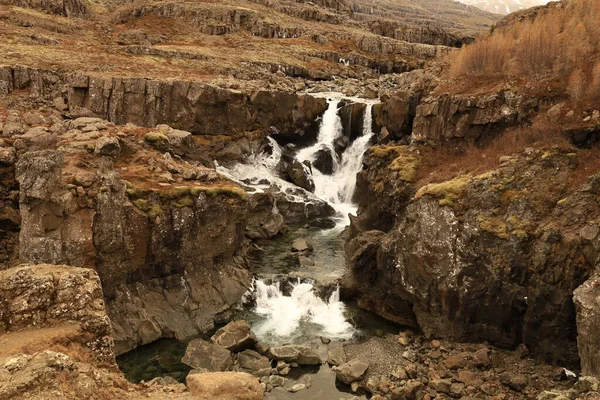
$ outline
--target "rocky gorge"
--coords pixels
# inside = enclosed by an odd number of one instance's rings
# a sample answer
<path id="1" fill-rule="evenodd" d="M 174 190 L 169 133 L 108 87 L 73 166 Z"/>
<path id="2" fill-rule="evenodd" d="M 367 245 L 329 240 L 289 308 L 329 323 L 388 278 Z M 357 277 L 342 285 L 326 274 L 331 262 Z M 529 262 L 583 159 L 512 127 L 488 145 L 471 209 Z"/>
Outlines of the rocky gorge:
<path id="1" fill-rule="evenodd" d="M 435 15 L 437 29 L 422 23 L 426 10 L 408 11 L 382 0 L 368 16 L 360 2 L 328 1 L 160 2 L 56 2 L 0 1 L 0 34 L 11 37 L 0 49 L 0 177 L 0 399 L 86 398 L 264 399 L 591 399 L 600 398 L 600 303 L 598 202 L 600 187 L 596 139 L 600 115 L 593 105 L 584 107 L 551 90 L 517 82 L 471 88 L 448 75 L 448 61 L 457 48 L 474 40 L 471 33 L 496 17 L 466 8 L 455 20 Z M 99 42 L 97 53 L 84 60 L 80 49 Z M 42 45 L 54 46 L 56 53 L 40 51 Z"/>

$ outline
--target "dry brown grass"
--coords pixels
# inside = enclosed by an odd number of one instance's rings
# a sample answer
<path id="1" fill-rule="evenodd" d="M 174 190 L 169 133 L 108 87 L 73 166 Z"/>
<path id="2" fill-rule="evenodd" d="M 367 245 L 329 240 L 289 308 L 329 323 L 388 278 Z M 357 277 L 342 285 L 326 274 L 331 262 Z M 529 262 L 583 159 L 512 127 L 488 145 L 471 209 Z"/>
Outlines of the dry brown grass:
<path id="1" fill-rule="evenodd" d="M 474 144 L 465 144 L 461 146 L 449 149 L 435 149 L 427 148 L 421 149 L 424 155 L 424 168 L 420 168 L 416 184 L 417 188 L 432 183 L 444 182 L 465 174 L 476 175 L 490 171 L 498 167 L 500 157 L 523 153 L 526 148 L 545 149 L 560 149 L 575 152 L 584 152 L 574 147 L 560 129 L 550 124 L 545 119 L 530 126 L 517 127 L 508 130 L 484 146 L 478 146 Z M 595 157 L 600 159 L 600 155 Z"/>
<path id="2" fill-rule="evenodd" d="M 564 90 L 575 103 L 589 103 L 600 96 L 600 26 L 597 19 L 600 14 L 600 0 L 574 0 L 563 7 L 551 7 L 537 16 L 533 21 L 526 19 L 516 22 L 504 29 L 499 29 L 482 37 L 473 44 L 463 47 L 452 63 L 451 76 L 458 79 L 467 85 L 473 80 L 473 76 L 483 76 L 489 79 L 517 80 L 525 78 L 525 83 L 532 82 L 536 84 L 550 80 L 566 82 Z"/>

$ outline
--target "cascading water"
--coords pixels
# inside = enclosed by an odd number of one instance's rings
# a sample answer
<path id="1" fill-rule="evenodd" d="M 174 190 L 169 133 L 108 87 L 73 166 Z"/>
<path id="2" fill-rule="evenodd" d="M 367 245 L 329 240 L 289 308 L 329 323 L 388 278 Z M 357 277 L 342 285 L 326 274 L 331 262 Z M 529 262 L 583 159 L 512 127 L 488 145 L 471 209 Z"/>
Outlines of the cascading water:
<path id="1" fill-rule="evenodd" d="M 356 186 L 356 175 L 361 170 L 363 157 L 374 134 L 372 130 L 372 103 L 367 103 L 364 116 L 362 135 L 352 142 L 339 157 L 335 150 L 335 141 L 343 135 L 343 126 L 337 110 L 342 97 L 328 99 L 328 108 L 323 116 L 316 144 L 297 151 L 296 159 L 301 162 L 315 162 L 320 151 L 326 151 L 331 155 L 333 171 L 330 175 L 322 173 L 313 166 L 312 177 L 315 187 L 314 194 L 301 189 L 277 176 L 277 167 L 281 158 L 281 149 L 271 137 L 272 154 L 251 155 L 245 164 L 239 164 L 231 168 L 218 167 L 217 170 L 230 178 L 249 185 L 257 191 L 264 190 L 274 183 L 289 198 L 300 201 L 316 197 L 327 202 L 338 212 L 339 220 L 337 227 L 331 234 L 336 235 L 348 222 L 348 214 L 356 213 L 356 205 L 351 202 Z M 255 319 L 253 329 L 261 340 L 271 343 L 279 343 L 297 341 L 316 336 L 325 336 L 338 339 L 347 339 L 353 335 L 354 329 L 344 316 L 345 306 L 339 299 L 339 288 L 325 301 L 316 295 L 312 284 L 299 282 L 294 285 L 289 295 L 285 295 L 280 288 L 280 283 L 268 284 L 258 278 L 254 284 L 253 292 L 256 300 L 256 306 L 253 310 Z"/>
<path id="2" fill-rule="evenodd" d="M 347 214 L 356 212 L 356 206 L 351 202 L 356 186 L 356 175 L 362 168 L 363 155 L 368 148 L 370 140 L 374 134 L 372 130 L 372 104 L 367 104 L 364 116 L 362 135 L 353 142 L 343 153 L 339 162 L 334 147 L 335 140 L 343 135 L 341 120 L 337 112 L 340 100 L 330 99 L 328 109 L 324 114 L 316 144 L 301 150 L 297 153 L 297 160 L 315 162 L 318 151 L 323 150 L 330 152 L 333 161 L 333 171 L 331 175 L 324 174 L 313 167 L 313 180 L 315 184 L 315 195 L 331 204 L 343 218 L 339 226 L 347 225 Z"/>
<path id="3" fill-rule="evenodd" d="M 292 285 L 292 289 L 289 296 L 284 295 L 281 289 L 281 283 L 267 284 L 261 280 L 255 280 L 256 305 L 254 312 L 262 319 L 254 324 L 253 329 L 259 337 L 271 343 L 282 343 L 300 339 L 304 336 L 324 336 L 334 339 L 347 339 L 353 336 L 354 329 L 344 316 L 345 306 L 339 299 L 339 287 L 332 293 L 327 301 L 321 299 L 315 294 L 313 285 L 309 283 L 297 283 Z"/>

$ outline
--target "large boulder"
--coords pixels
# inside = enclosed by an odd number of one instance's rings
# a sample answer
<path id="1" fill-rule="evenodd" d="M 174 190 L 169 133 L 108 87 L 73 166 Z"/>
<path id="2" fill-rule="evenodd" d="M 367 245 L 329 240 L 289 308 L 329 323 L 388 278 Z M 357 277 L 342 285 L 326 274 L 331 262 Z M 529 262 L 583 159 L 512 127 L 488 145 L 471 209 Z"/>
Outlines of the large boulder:
<path id="1" fill-rule="evenodd" d="M 249 374 L 241 372 L 211 372 L 207 373 L 191 374 L 186 377 L 186 384 L 190 392 L 200 400 L 212 400 L 216 399 L 223 400 L 259 400 L 263 398 L 263 390 L 259 382 L 256 378 Z"/>
<path id="2" fill-rule="evenodd" d="M 358 359 L 355 359 L 348 362 L 342 364 L 338 366 L 332 367 L 336 374 L 337 379 L 346 384 L 350 384 L 363 378 L 365 375 L 369 366 L 368 364 Z"/>
<path id="3" fill-rule="evenodd" d="M 255 335 L 251 330 L 251 326 L 245 321 L 242 320 L 238 321 L 232 322 L 221 328 L 213 335 L 211 339 L 213 343 L 232 352 L 239 352 L 254 346 L 257 340 Z"/>
<path id="4" fill-rule="evenodd" d="M 286 163 L 285 171 L 290 181 L 296 185 L 310 192 L 314 192 L 315 188 L 314 182 L 312 178 L 311 173 L 310 167 L 294 159 L 291 163 Z"/>
<path id="5" fill-rule="evenodd" d="M 233 360 L 230 351 L 219 346 L 200 339 L 195 339 L 189 343 L 184 356 L 182 362 L 194 369 L 205 369 L 211 371 L 228 371 L 233 365 Z"/>
<path id="6" fill-rule="evenodd" d="M 582 375 L 590 375 L 600 378 L 600 274 L 598 274 L 588 280 L 573 292 L 573 300 L 575 304 L 577 316 L 577 343 L 581 365 Z"/>

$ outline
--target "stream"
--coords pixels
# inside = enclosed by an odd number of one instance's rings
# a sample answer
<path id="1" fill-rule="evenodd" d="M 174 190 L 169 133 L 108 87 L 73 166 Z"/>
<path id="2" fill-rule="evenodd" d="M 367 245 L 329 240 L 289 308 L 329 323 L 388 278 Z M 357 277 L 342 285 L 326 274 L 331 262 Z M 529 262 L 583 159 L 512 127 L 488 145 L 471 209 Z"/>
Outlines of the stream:
<path id="1" fill-rule="evenodd" d="M 234 319 L 243 319 L 250 323 L 260 342 L 271 345 L 316 343 L 320 337 L 335 341 L 344 341 L 395 332 L 397 327 L 350 304 L 340 301 L 338 284 L 344 272 L 345 264 L 342 234 L 349 221 L 348 214 L 355 214 L 357 207 L 352 201 L 356 185 L 356 175 L 362 168 L 363 155 L 371 144 L 374 134 L 372 130 L 372 107 L 375 101 L 359 99 L 345 99 L 366 104 L 362 134 L 348 145 L 341 154 L 336 153 L 336 141 L 344 134 L 338 110 L 343 97 L 338 94 L 320 94 L 327 98 L 328 108 L 323 116 L 316 143 L 296 151 L 295 158 L 307 166 L 314 164 L 320 152 L 328 152 L 333 164 L 331 174 L 326 174 L 313 167 L 307 167 L 315 186 L 314 194 L 278 177 L 277 168 L 282 156 L 282 150 L 274 139 L 269 137 L 271 152 L 250 155 L 245 163 L 227 167 L 217 165 L 218 172 L 243 185 L 249 193 L 264 191 L 275 186 L 290 201 L 307 203 L 316 198 L 328 202 L 336 211 L 334 229 L 321 229 L 296 226 L 274 239 L 255 240 L 250 257 L 250 268 L 255 277 L 251 290 L 245 295 L 240 308 Z M 119 357 L 119 364 L 130 380 L 137 381 L 158 376 L 157 372 L 180 379 L 185 372 L 184 364 L 167 362 L 183 355 L 185 348 L 180 342 L 163 340 Z M 344 393 L 335 386 L 335 374 L 326 365 L 311 373 L 313 382 L 324 382 L 305 394 L 271 393 L 265 398 L 301 398 L 322 392 L 328 394 L 313 398 L 327 398 Z M 309 254 L 312 264 L 299 264 L 291 253 L 292 241 L 302 237 L 314 247 Z M 149 374 L 137 371 L 143 360 L 150 360 L 154 367 Z"/>

